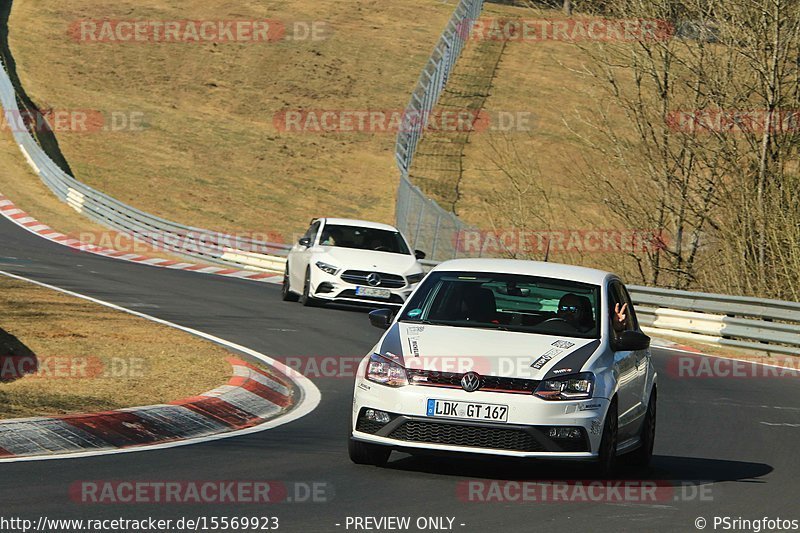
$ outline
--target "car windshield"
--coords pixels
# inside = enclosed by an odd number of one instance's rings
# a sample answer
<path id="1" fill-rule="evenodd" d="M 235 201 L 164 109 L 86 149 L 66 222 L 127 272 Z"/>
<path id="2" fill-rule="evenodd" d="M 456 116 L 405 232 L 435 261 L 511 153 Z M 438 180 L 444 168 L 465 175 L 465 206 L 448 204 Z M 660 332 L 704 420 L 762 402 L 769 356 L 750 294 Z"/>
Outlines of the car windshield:
<path id="1" fill-rule="evenodd" d="M 399 321 L 451 326 L 493 329 L 585 338 L 599 338 L 599 298 L 600 290 L 598 286 L 549 278 L 535 277 L 515 274 L 472 272 L 435 272 L 430 274 L 414 294 L 400 317 Z"/>
<path id="2" fill-rule="evenodd" d="M 410 252 L 404 240 L 399 232 L 379 229 L 354 226 L 328 224 L 324 226 L 320 239 L 320 245 L 378 251 L 408 255 Z"/>

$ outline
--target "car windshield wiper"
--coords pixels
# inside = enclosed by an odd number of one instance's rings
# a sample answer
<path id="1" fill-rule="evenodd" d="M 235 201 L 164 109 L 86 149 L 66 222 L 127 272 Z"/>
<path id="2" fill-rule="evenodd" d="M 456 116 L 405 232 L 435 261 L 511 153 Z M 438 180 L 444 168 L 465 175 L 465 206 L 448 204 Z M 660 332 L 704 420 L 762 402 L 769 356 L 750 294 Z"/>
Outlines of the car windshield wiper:
<path id="1" fill-rule="evenodd" d="M 506 331 L 511 331 L 509 328 L 503 325 L 488 325 L 484 324 L 480 325 L 474 325 L 470 324 L 468 325 L 464 325 L 464 327 L 469 327 L 477 329 L 486 329 Z"/>

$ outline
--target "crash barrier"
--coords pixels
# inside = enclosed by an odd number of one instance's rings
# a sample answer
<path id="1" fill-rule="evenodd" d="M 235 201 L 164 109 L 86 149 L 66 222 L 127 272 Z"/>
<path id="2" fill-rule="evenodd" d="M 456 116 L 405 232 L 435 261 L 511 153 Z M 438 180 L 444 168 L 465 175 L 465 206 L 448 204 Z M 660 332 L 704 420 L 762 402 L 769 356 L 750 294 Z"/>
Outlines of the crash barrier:
<path id="1" fill-rule="evenodd" d="M 3 62 L 0 72 L 0 100 L 15 141 L 32 169 L 54 194 L 78 212 L 100 224 L 134 238 L 157 249 L 204 261 L 247 269 L 282 272 L 290 246 L 222 233 L 172 222 L 132 207 L 79 181 L 65 172 L 49 157 L 23 122 L 25 113 L 21 112 L 15 89 Z"/>
<path id="2" fill-rule="evenodd" d="M 800 355 L 800 303 L 758 298 L 674 290 L 637 286 L 628 286 L 629 291 L 636 306 L 636 313 L 641 326 L 647 331 L 681 339 L 700 341 L 720 346 L 762 351 L 779 354 Z"/>
<path id="3" fill-rule="evenodd" d="M 421 74 L 404 114 L 404 123 L 399 132 L 396 141 L 395 156 L 400 175 L 396 208 L 396 225 L 410 240 L 413 247 L 427 252 L 429 258 L 436 260 L 454 259 L 458 253 L 458 239 L 469 226 L 464 223 L 453 213 L 444 209 L 412 183 L 409 178 L 409 171 L 427 122 L 469 37 L 473 21 L 479 17 L 483 7 L 483 0 L 460 0 L 455 10 L 426 64 Z"/>
<path id="4" fill-rule="evenodd" d="M 796 302 L 709 293 L 684 291 L 631 285 L 628 289 L 635 307 L 637 318 L 643 330 L 652 335 L 663 335 L 680 339 L 698 341 L 714 345 L 781 354 L 800 355 L 800 302 Z M 435 267 L 437 262 L 425 260 L 420 262 L 426 272 Z"/>

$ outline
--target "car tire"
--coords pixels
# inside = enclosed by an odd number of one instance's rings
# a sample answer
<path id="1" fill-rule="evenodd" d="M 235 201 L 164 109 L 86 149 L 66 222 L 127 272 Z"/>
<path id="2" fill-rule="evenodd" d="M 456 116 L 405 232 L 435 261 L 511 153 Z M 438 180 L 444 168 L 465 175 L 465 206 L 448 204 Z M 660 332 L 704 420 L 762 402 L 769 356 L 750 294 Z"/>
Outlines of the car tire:
<path id="1" fill-rule="evenodd" d="M 358 441 L 351 438 L 348 443 L 348 451 L 350 459 L 353 463 L 362 465 L 383 466 L 387 463 L 391 453 L 391 448 L 383 446 Z"/>
<path id="2" fill-rule="evenodd" d="M 618 422 L 617 402 L 615 397 L 609 406 L 605 419 L 599 450 L 599 455 L 597 465 L 597 472 L 601 477 L 605 478 L 613 476 L 616 472 L 617 460 Z"/>
<path id="3" fill-rule="evenodd" d="M 630 454 L 630 464 L 636 468 L 640 469 L 644 469 L 648 467 L 652 458 L 655 438 L 657 406 L 657 397 L 656 388 L 654 387 L 651 393 L 644 421 L 643 422 L 640 436 L 641 446 Z"/>
<path id="4" fill-rule="evenodd" d="M 304 283 L 303 292 L 299 299 L 300 303 L 305 306 L 308 307 L 314 306 L 316 302 L 314 298 L 310 296 L 310 269 L 307 269 L 306 274 L 304 279 Z"/>
<path id="5" fill-rule="evenodd" d="M 299 297 L 296 293 L 294 293 L 290 290 L 289 273 L 289 265 L 287 260 L 287 262 L 283 278 L 282 295 L 282 300 L 285 301 L 294 302 L 298 301 Z"/>

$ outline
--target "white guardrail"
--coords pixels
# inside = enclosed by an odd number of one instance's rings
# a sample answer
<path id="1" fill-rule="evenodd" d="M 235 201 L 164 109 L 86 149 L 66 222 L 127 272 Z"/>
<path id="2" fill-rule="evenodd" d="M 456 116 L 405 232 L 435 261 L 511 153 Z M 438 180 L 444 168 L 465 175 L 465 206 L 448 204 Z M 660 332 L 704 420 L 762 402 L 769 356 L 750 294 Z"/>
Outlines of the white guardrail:
<path id="1" fill-rule="evenodd" d="M 636 306 L 636 314 L 644 330 L 681 339 L 694 340 L 720 346 L 762 351 L 779 354 L 800 355 L 800 303 L 757 298 L 672 290 L 638 286 L 628 286 L 629 291 Z"/>

